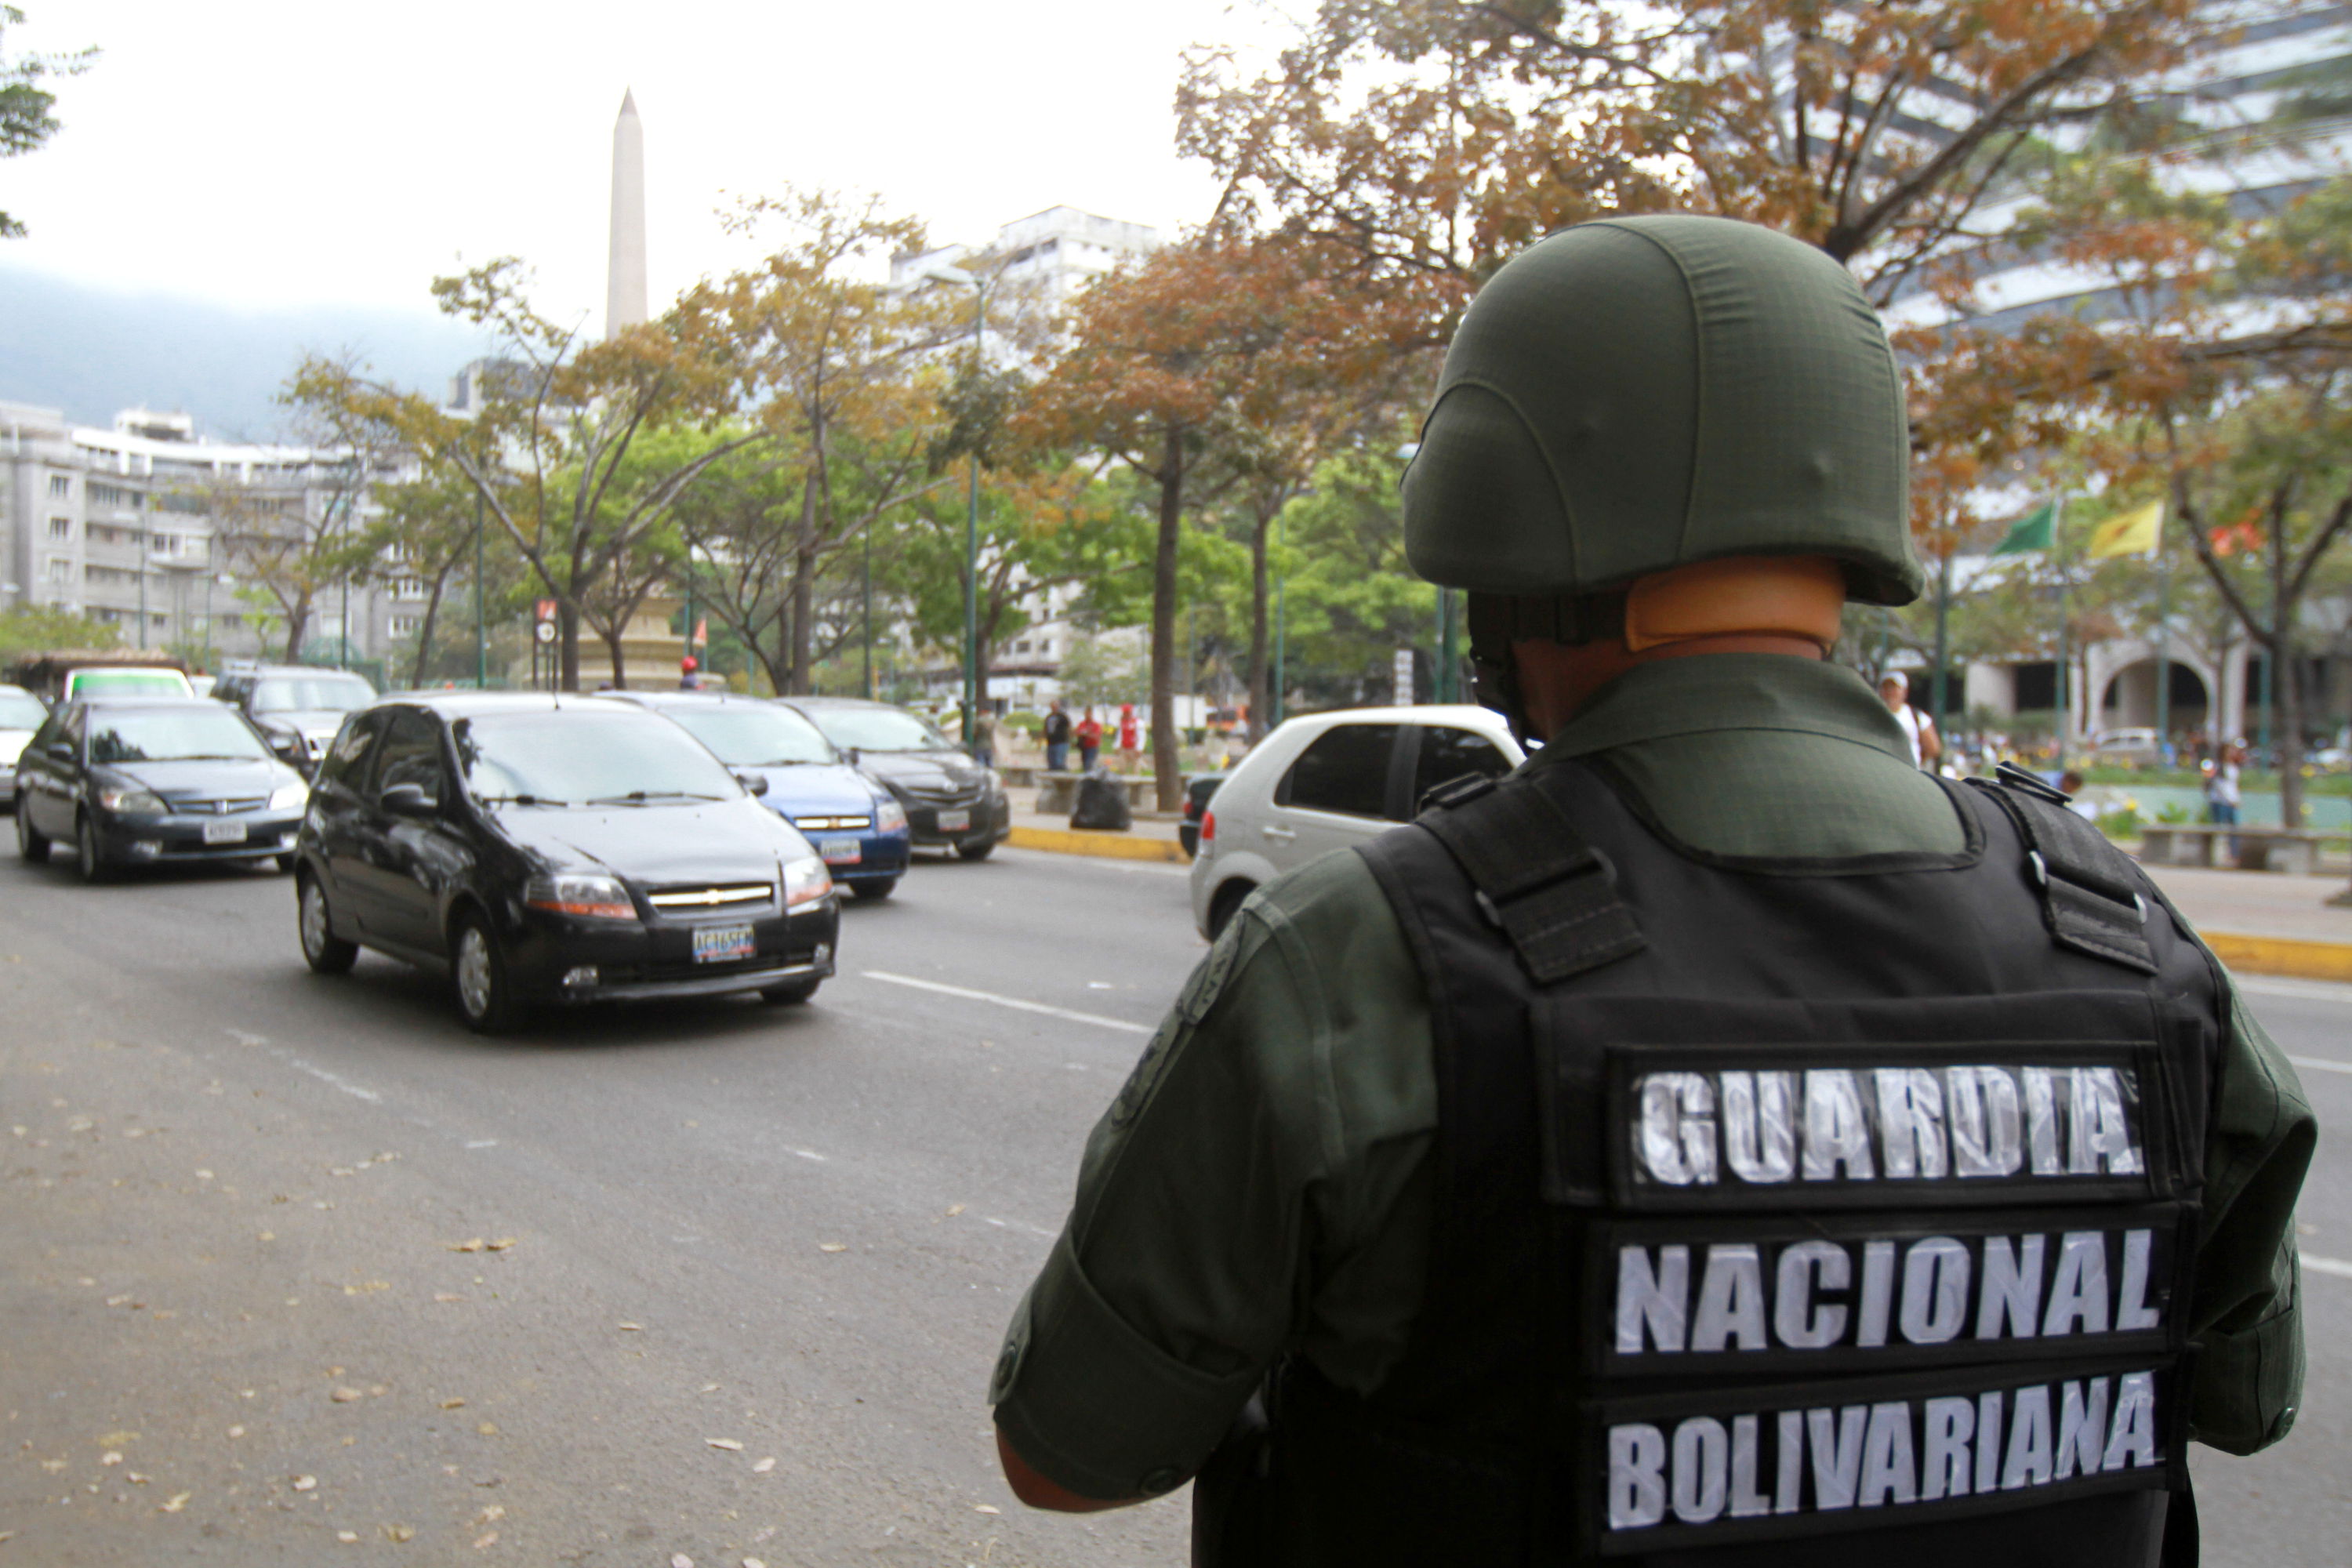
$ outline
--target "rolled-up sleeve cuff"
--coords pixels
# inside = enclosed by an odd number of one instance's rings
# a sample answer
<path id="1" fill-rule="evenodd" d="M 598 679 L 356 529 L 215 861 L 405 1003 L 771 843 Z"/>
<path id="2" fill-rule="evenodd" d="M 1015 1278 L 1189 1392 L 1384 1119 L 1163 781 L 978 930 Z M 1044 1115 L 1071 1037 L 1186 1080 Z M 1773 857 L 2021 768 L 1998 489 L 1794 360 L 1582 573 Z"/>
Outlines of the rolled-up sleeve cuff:
<path id="1" fill-rule="evenodd" d="M 1155 1494 L 1171 1489 L 1199 1467 L 1262 1378 L 1260 1369 L 1221 1377 L 1193 1369 L 1147 1340 L 1105 1302 L 1084 1276 L 1065 1233 L 1011 1324 L 991 1387 L 997 1424 L 1024 1459 L 1049 1479 L 1082 1496 L 1104 1500 Z"/>

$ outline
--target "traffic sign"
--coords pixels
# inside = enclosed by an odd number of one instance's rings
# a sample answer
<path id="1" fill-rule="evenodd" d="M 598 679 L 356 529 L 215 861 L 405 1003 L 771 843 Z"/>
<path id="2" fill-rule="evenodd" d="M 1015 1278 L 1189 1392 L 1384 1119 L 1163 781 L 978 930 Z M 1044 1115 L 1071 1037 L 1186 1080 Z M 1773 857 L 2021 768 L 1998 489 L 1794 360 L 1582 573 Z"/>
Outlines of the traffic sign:
<path id="1" fill-rule="evenodd" d="M 534 634 L 537 641 L 542 644 L 551 644 L 557 639 L 557 627 L 551 620 L 541 620 L 534 626 Z"/>
<path id="2" fill-rule="evenodd" d="M 552 623 L 556 618 L 559 606 L 557 599 L 543 598 L 537 601 L 535 606 L 535 617 L 541 624 Z M 541 640 L 548 640 L 544 637 Z"/>

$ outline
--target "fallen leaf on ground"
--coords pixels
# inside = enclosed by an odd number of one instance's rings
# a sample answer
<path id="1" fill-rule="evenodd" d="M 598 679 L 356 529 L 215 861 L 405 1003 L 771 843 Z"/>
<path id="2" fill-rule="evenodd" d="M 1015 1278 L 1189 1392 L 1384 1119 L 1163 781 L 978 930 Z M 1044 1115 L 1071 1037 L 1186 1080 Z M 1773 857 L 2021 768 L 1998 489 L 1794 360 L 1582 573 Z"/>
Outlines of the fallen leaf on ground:
<path id="1" fill-rule="evenodd" d="M 336 1538 L 339 1542 L 346 1544 L 356 1544 L 360 1539 L 356 1531 L 345 1530 L 337 1531 Z"/>
<path id="2" fill-rule="evenodd" d="M 334 1403 L 349 1403 L 355 1402 L 364 1397 L 363 1392 L 360 1389 L 345 1386 L 338 1386 L 331 1391 L 331 1397 Z"/>
<path id="3" fill-rule="evenodd" d="M 494 1523 L 505 1517 L 506 1510 L 503 1506 L 492 1504 L 483 1509 L 474 1521 L 477 1526 Z"/>
<path id="4" fill-rule="evenodd" d="M 295 1478 L 292 1484 L 295 1490 L 299 1492 L 308 1492 L 314 1489 L 318 1484 L 317 1478 L 313 1475 L 305 1474 Z"/>
<path id="5" fill-rule="evenodd" d="M 445 1244 L 445 1249 L 461 1253 L 478 1253 L 485 1250 L 488 1244 L 483 1238 L 477 1237 L 457 1244 Z"/>
<path id="6" fill-rule="evenodd" d="M 160 1506 L 160 1510 L 170 1513 L 178 1513 L 193 1497 L 193 1491 L 184 1491 L 174 1495 Z"/>
<path id="7" fill-rule="evenodd" d="M 209 1181 L 215 1179 L 213 1172 L 207 1169 L 197 1169 L 194 1173 L 197 1179 Z"/>
<path id="8" fill-rule="evenodd" d="M 134 1485 L 145 1485 L 151 1479 L 144 1473 L 126 1471 L 126 1479 Z"/>
<path id="9" fill-rule="evenodd" d="M 953 1217 L 961 1215 L 965 1209 L 967 1205 L 961 1202 L 950 1206 L 946 1212 L 947 1216 Z"/>
<path id="10" fill-rule="evenodd" d="M 752 1466 L 753 1472 L 759 1474 L 766 1474 L 773 1469 L 777 1461 L 773 1456 L 762 1458 Z"/>
<path id="11" fill-rule="evenodd" d="M 258 1234 L 258 1240 L 265 1243 L 276 1240 L 273 1231 L 264 1231 Z"/>
<path id="12" fill-rule="evenodd" d="M 66 1468 L 68 1461 L 63 1458 L 42 1460 L 41 1465 L 45 1470 L 54 1474 Z"/>
<path id="13" fill-rule="evenodd" d="M 996 1506 L 984 1504 L 975 1505 L 975 1511 L 990 1515 L 1000 1515 L 1002 1510 Z"/>
<path id="14" fill-rule="evenodd" d="M 509 1249 L 518 1245 L 519 1238 L 509 1237 L 490 1241 L 487 1245 L 487 1250 L 493 1252 L 502 1252 Z"/>
<path id="15" fill-rule="evenodd" d="M 433 1299 L 436 1303 L 457 1303 L 467 1301 L 467 1298 L 460 1294 L 446 1292 L 439 1292 L 435 1295 Z"/>
<path id="16" fill-rule="evenodd" d="M 671 1560 L 670 1568 L 696 1568 L 693 1560 L 683 1552 L 674 1554 Z"/>
<path id="17" fill-rule="evenodd" d="M 101 1455 L 100 1461 L 101 1466 L 110 1467 L 121 1464 L 124 1457 L 119 1450 L 109 1450 Z"/>
<path id="18" fill-rule="evenodd" d="M 479 1424 L 477 1429 L 478 1435 L 487 1436 L 499 1435 L 499 1430 L 494 1423 L 485 1421 Z"/>
<path id="19" fill-rule="evenodd" d="M 243 1437 L 247 1429 L 239 1424 L 227 1428 L 227 1436 L 233 1438 Z"/>
<path id="20" fill-rule="evenodd" d="M 133 1299 L 129 1295 L 119 1295 L 105 1299 L 104 1304 L 110 1307 L 125 1304 Z"/>
<path id="21" fill-rule="evenodd" d="M 840 1253 L 847 1250 L 847 1244 L 835 1242 L 820 1243 L 820 1250 L 828 1253 Z"/>
<path id="22" fill-rule="evenodd" d="M 744 1445 L 737 1440 L 730 1438 L 706 1438 L 706 1444 L 711 1447 L 734 1452 L 740 1452 Z"/>
<path id="23" fill-rule="evenodd" d="M 496 1543 L 499 1538 L 499 1531 L 492 1530 L 475 1539 L 471 1544 L 475 1550 L 483 1550 Z"/>
<path id="24" fill-rule="evenodd" d="M 621 1331 L 643 1331 L 641 1325 L 633 1321 L 622 1321 L 617 1326 Z"/>
<path id="25" fill-rule="evenodd" d="M 743 1558 L 741 1568 L 766 1568 L 765 1564 L 760 1558 Z"/>
<path id="26" fill-rule="evenodd" d="M 389 1524 L 383 1527 L 383 1531 L 388 1539 L 396 1543 L 405 1543 L 414 1538 L 415 1531 L 414 1527 L 404 1524 Z"/>
<path id="27" fill-rule="evenodd" d="M 462 1398 L 451 1398 L 440 1402 L 440 1408 L 446 1410 L 452 1410 L 464 1407 L 467 1402 Z"/>
<path id="28" fill-rule="evenodd" d="M 718 1392 L 721 1385 L 716 1383 L 708 1383 L 702 1386 L 701 1392 L 706 1393 Z"/>

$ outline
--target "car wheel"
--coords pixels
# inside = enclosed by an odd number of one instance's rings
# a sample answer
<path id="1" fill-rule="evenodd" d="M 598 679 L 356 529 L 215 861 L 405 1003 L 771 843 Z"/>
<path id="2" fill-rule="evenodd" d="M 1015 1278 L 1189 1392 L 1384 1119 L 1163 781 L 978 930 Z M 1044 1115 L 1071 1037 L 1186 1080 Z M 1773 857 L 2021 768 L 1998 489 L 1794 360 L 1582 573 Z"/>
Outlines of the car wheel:
<path id="1" fill-rule="evenodd" d="M 858 899 L 869 901 L 879 901 L 888 899 L 896 889 L 899 879 L 894 877 L 857 882 L 850 884 L 851 889 Z"/>
<path id="2" fill-rule="evenodd" d="M 763 988 L 759 994 L 762 1002 L 772 1005 L 798 1005 L 807 1003 L 817 991 L 821 983 L 819 980 L 806 980 Z"/>
<path id="3" fill-rule="evenodd" d="M 955 847 L 955 852 L 959 858 L 966 861 L 977 862 L 987 859 L 996 846 L 993 841 L 978 844 L 961 844 Z"/>
<path id="4" fill-rule="evenodd" d="M 17 799 L 15 812 L 17 843 L 20 855 L 25 861 L 37 864 L 44 863 L 48 859 L 51 845 L 49 838 L 31 826 L 27 813 L 27 804 L 21 795 Z"/>
<path id="5" fill-rule="evenodd" d="M 302 953 L 310 970 L 322 974 L 342 974 L 352 970 L 358 952 L 357 945 L 333 935 L 331 913 L 323 888 L 315 876 L 302 875 L 298 884 L 298 930 Z"/>
<path id="6" fill-rule="evenodd" d="M 1208 921 L 1210 941 L 1219 939 L 1241 905 L 1254 889 L 1253 885 L 1236 879 L 1223 885 L 1213 897 Z"/>
<path id="7" fill-rule="evenodd" d="M 77 868 L 85 882 L 94 884 L 104 882 L 109 879 L 110 869 L 104 858 L 94 825 L 86 814 L 78 818 L 77 834 Z"/>
<path id="8" fill-rule="evenodd" d="M 488 1036 L 509 1032 L 520 1019 L 502 954 L 484 916 L 470 912 L 460 918 L 453 945 L 452 977 L 453 994 L 462 1018 L 471 1029 Z"/>

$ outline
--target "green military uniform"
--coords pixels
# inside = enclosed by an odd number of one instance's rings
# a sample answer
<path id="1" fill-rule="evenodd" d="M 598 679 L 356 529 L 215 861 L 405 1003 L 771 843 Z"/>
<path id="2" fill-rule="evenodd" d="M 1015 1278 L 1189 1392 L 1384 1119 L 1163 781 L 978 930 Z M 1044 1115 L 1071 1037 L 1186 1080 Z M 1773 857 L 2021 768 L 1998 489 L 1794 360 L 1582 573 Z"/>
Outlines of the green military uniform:
<path id="1" fill-rule="evenodd" d="M 1198 1467 L 1277 1356 L 1295 1352 L 1343 1390 L 1371 1393 L 1399 1359 L 1422 1296 L 1433 1205 L 1433 1150 L 1438 1116 L 1430 1005 L 1403 933 L 1363 859 L 1339 853 L 1270 884 L 1250 900 L 1204 962 L 1087 1146 L 1072 1215 L 1043 1272 L 1013 1317 L 990 1393 L 1000 1426 L 1032 1467 L 1076 1493 L 1107 1499 L 1168 1490 Z M 1963 835 L 1948 797 L 1911 766 L 1900 730 L 1853 671 L 1793 657 L 1715 655 L 1640 666 L 1601 693 L 1529 766 L 1567 756 L 1604 760 L 1650 825 L 1681 847 L 1724 855 L 1827 859 L 1897 849 L 1955 850 Z M 2233 999 L 2207 1135 L 2205 1218 L 2189 1317 L 2199 1347 L 2191 1415 L 2196 1436 L 2219 1448 L 2245 1453 L 2279 1438 L 2292 1424 L 2303 1373 L 2291 1209 L 2315 1128 L 2291 1068 L 2257 1023 Z"/>

